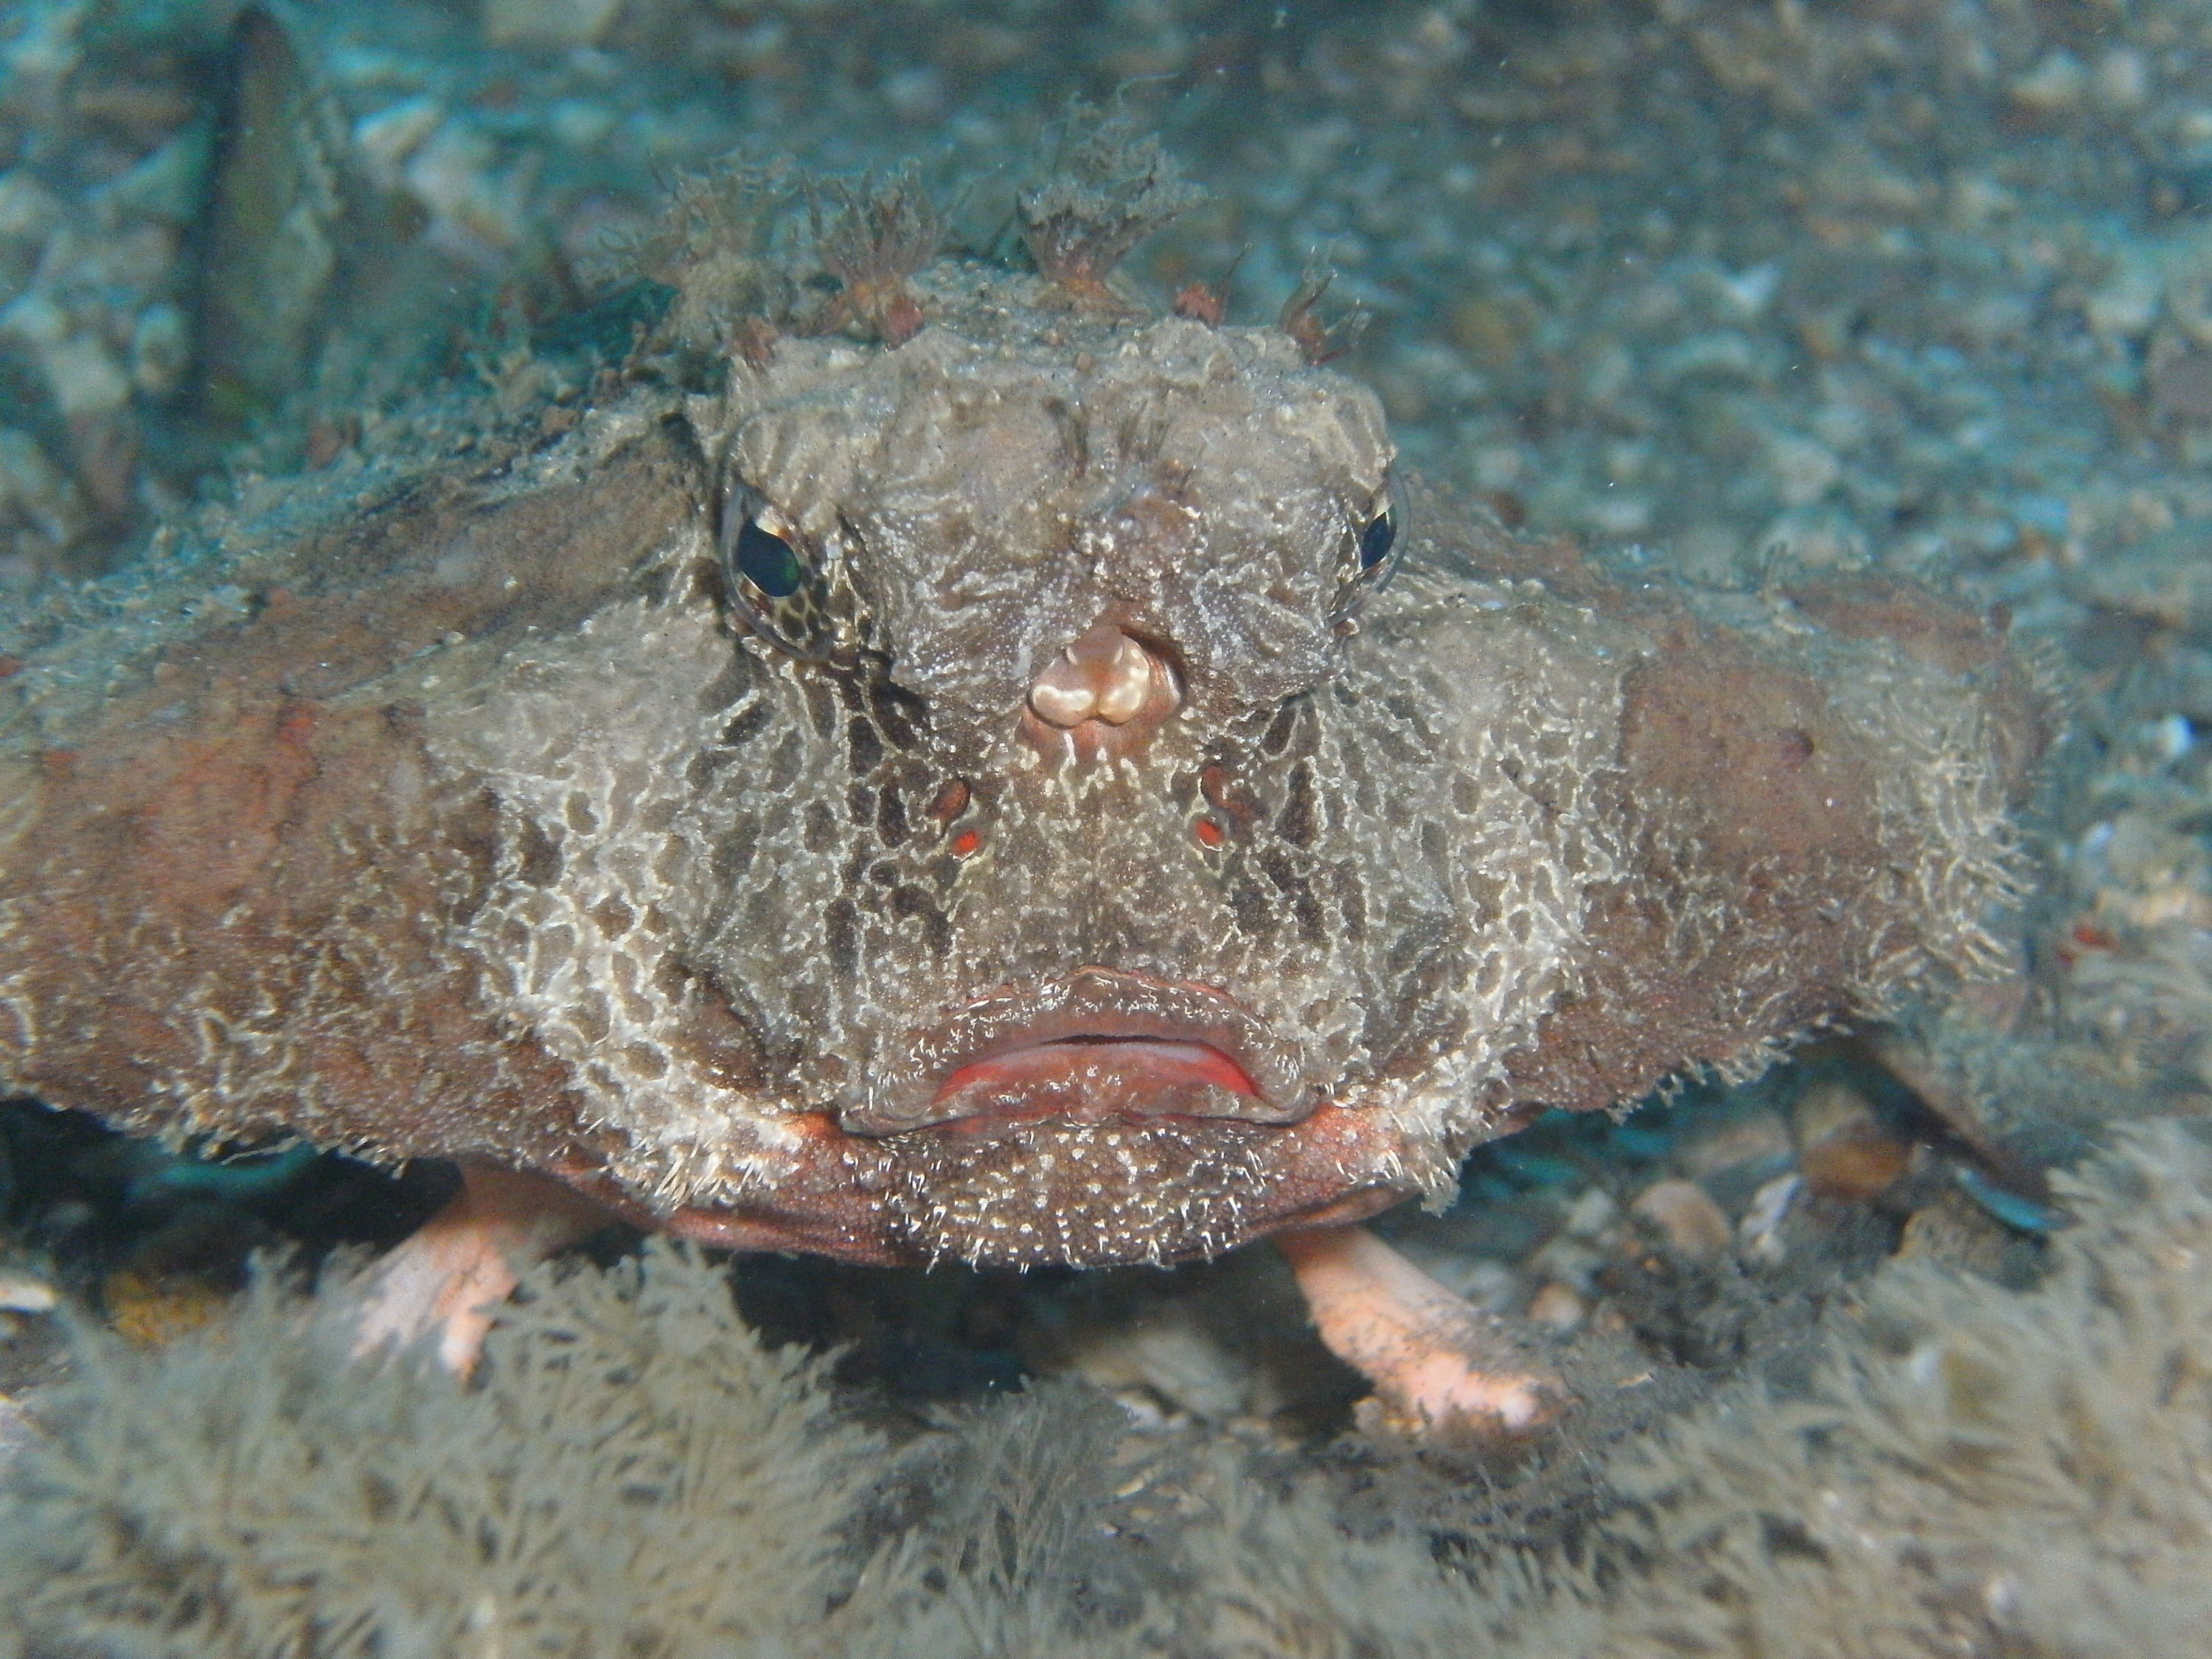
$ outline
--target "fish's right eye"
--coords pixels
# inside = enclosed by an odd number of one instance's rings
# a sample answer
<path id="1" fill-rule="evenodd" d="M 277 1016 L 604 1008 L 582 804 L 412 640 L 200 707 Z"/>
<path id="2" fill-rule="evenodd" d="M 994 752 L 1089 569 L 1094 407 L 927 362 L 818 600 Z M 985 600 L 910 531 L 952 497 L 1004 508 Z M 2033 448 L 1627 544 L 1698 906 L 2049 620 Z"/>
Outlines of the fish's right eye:
<path id="1" fill-rule="evenodd" d="M 786 599 L 797 592 L 804 579 L 804 569 L 787 538 L 763 526 L 757 514 L 746 517 L 738 532 L 731 562 L 736 574 L 770 599 Z"/>
<path id="2" fill-rule="evenodd" d="M 733 483 L 723 496 L 720 544 L 729 597 L 751 631 L 795 656 L 835 664 L 850 663 L 866 633 L 860 606 L 841 556 L 844 533 L 841 527 L 824 542 L 811 538 L 761 492 L 741 483 Z"/>

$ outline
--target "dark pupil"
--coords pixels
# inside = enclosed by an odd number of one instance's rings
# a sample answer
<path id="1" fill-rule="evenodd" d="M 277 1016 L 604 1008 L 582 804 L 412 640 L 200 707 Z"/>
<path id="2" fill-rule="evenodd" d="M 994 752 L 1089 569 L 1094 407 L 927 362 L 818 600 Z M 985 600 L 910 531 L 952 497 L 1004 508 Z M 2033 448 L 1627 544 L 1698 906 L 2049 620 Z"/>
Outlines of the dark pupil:
<path id="1" fill-rule="evenodd" d="M 769 598 L 784 599 L 797 592 L 803 580 L 803 568 L 789 544 L 749 519 L 738 537 L 735 562 L 741 574 Z"/>
<path id="2" fill-rule="evenodd" d="M 1390 551 L 1395 539 L 1395 524 L 1391 514 L 1386 510 L 1369 523 L 1361 532 L 1359 543 L 1359 556 L 1362 571 L 1372 570 L 1382 562 Z"/>

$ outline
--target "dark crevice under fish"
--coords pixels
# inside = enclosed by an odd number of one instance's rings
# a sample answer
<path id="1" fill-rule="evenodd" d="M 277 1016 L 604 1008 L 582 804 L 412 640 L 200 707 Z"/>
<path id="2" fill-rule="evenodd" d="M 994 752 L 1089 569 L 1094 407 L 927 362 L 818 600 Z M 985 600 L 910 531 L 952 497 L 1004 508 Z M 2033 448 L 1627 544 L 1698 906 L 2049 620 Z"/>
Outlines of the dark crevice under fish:
<path id="1" fill-rule="evenodd" d="M 1092 261 L 1077 275 L 947 262 L 848 282 L 833 331 L 750 325 L 713 396 L 641 384 L 610 394 L 557 437 L 487 471 L 428 453 L 365 507 L 304 483 L 283 510 L 220 520 L 221 551 L 167 555 L 19 626 L 0 705 L 0 1083 L 141 1132 L 234 1138 L 278 1130 L 380 1158 L 461 1159 L 470 1189 L 392 1268 L 382 1329 L 448 1317 L 457 1358 L 504 1279 L 495 1250 L 541 1251 L 606 1212 L 714 1243 L 881 1261 L 1107 1264 L 1210 1255 L 1285 1228 L 1325 1333 L 1415 1417 L 1451 1416 L 1405 1369 L 1492 1341 L 1349 1224 L 1411 1194 L 1449 1194 L 1461 1156 L 1545 1107 L 1614 1108 L 1689 1070 L 1747 1076 L 1808 1030 L 1877 1013 L 1915 983 L 1998 963 L 1985 926 L 2015 884 L 2008 820 L 2048 732 L 2046 708 L 1996 633 L 1966 611 L 1872 578 L 1731 594 L 1615 580 L 1562 544 L 1510 538 L 1469 504 L 1398 481 L 1378 400 L 1285 330 L 1138 313 Z M 1534 1415 L 1477 1390 L 1473 1415 Z"/>

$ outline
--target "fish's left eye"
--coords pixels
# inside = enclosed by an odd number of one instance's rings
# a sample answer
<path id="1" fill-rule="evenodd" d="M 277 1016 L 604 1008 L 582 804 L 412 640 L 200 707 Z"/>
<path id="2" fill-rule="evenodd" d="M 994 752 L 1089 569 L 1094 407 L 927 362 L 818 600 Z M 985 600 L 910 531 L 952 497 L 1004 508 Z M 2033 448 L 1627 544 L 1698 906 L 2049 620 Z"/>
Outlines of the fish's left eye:
<path id="1" fill-rule="evenodd" d="M 1362 574 L 1372 572 L 1389 556 L 1396 538 L 1395 519 L 1391 505 L 1387 500 L 1360 532 L 1358 540 L 1358 558 Z"/>
<path id="2" fill-rule="evenodd" d="M 1392 495 L 1387 489 L 1376 496 L 1364 516 L 1352 516 L 1340 558 L 1340 586 L 1335 611 L 1340 618 L 1346 617 L 1388 582 L 1401 552 L 1399 517 Z"/>

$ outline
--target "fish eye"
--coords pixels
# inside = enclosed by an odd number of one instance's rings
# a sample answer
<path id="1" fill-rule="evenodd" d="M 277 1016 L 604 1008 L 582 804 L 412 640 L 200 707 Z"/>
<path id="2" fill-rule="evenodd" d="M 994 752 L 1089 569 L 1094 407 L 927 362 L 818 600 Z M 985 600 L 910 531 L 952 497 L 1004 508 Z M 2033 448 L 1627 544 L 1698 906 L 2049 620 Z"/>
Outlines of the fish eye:
<path id="1" fill-rule="evenodd" d="M 763 526 L 757 514 L 746 516 L 738 533 L 730 562 L 736 572 L 771 599 L 787 599 L 797 592 L 804 579 L 804 569 L 793 548 L 784 536 Z"/>
<path id="2" fill-rule="evenodd" d="M 1370 573 L 1383 563 L 1391 552 L 1396 536 L 1395 518 L 1391 504 L 1386 500 L 1380 509 L 1360 531 L 1358 540 L 1358 559 L 1362 574 Z"/>
<path id="3" fill-rule="evenodd" d="M 720 544 L 728 592 L 735 609 L 755 634 L 798 656 L 836 663 L 851 660 L 865 632 L 860 608 L 835 544 L 818 544 L 756 489 L 732 479 L 722 499 Z"/>
<path id="4" fill-rule="evenodd" d="M 1366 599 L 1387 584 L 1394 570 L 1400 550 L 1399 517 L 1392 492 L 1387 487 L 1376 496 L 1365 516 L 1353 515 L 1340 556 L 1340 585 L 1334 613 L 1340 621 L 1350 617 Z"/>

